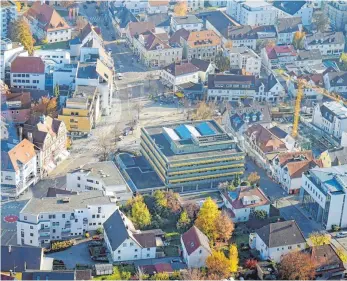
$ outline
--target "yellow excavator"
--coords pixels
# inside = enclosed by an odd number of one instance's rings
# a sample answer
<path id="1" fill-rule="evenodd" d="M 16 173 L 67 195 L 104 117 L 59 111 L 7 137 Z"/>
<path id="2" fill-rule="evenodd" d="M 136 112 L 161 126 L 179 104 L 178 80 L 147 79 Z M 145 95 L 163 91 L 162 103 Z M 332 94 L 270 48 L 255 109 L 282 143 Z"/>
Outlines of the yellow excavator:
<path id="1" fill-rule="evenodd" d="M 296 138 L 298 135 L 299 122 L 300 118 L 301 102 L 303 98 L 304 94 L 304 89 L 312 89 L 319 94 L 320 94 L 328 98 L 341 103 L 345 105 L 347 105 L 347 100 L 343 98 L 339 95 L 335 93 L 331 93 L 327 90 L 321 87 L 314 85 L 309 84 L 307 80 L 302 78 L 299 78 L 295 79 L 287 74 L 285 74 L 282 72 L 276 72 L 278 73 L 287 81 L 291 81 L 295 83 L 297 83 L 297 94 L 295 102 L 294 117 L 292 132 L 291 133 L 292 137 Z"/>

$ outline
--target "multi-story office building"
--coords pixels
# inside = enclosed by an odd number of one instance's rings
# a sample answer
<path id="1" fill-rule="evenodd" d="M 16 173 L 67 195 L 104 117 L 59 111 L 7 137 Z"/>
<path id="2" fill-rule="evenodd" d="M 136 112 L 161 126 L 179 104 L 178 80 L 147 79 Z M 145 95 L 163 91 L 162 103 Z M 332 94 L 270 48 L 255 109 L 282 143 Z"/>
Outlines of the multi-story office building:
<path id="1" fill-rule="evenodd" d="M 11 64 L 11 86 L 15 88 L 34 89 L 45 90 L 45 65 L 42 59 L 38 57 L 22 57 L 18 56 Z"/>
<path id="2" fill-rule="evenodd" d="M 4 38 L 8 37 L 8 28 L 11 23 L 17 19 L 17 9 L 15 4 L 11 1 L 3 1 L 1 2 L 0 11 L 1 11 L 0 14 L 1 37 L 5 37 Z"/>
<path id="3" fill-rule="evenodd" d="M 309 51 L 317 49 L 321 52 L 322 56 L 325 56 L 329 58 L 339 58 L 344 50 L 345 44 L 345 40 L 342 32 L 316 32 L 318 33 L 310 34 L 306 35 L 305 40 L 305 49 L 309 50 Z"/>
<path id="4" fill-rule="evenodd" d="M 132 192 L 129 187 L 119 170 L 116 166 L 112 161 L 106 161 L 104 162 L 99 162 L 86 164 L 75 170 L 70 172 L 66 174 L 67 189 L 73 191 L 81 192 L 85 192 L 93 190 L 101 190 L 105 191 L 105 194 L 109 196 L 113 196 L 117 201 L 121 201 L 125 202 L 132 198 Z"/>
<path id="5" fill-rule="evenodd" d="M 24 52 L 24 46 L 23 46 L 19 43 L 13 42 L 10 40 L 6 38 L 2 38 L 1 40 L 0 55 L 0 79 L 4 81 L 5 81 L 5 76 L 7 81 L 9 79 L 8 75 L 10 71 L 9 66 L 10 61 L 14 59 L 19 53 Z"/>
<path id="6" fill-rule="evenodd" d="M 302 175 L 302 184 L 300 192 L 301 201 L 305 210 L 309 212 L 313 219 L 321 224 L 325 229 L 330 230 L 335 225 L 343 228 L 347 227 L 347 165 L 343 165 L 327 168 L 314 168 Z"/>
<path id="7" fill-rule="evenodd" d="M 238 22 L 242 25 L 250 25 L 254 26 L 267 25 L 273 24 L 277 18 L 277 12 L 275 8 L 271 4 L 264 1 L 255 1 L 235 0 L 227 1 L 227 13 Z"/>
<path id="8" fill-rule="evenodd" d="M 255 76 L 251 75 L 242 75 L 220 74 L 208 75 L 208 92 L 207 92 L 209 100 L 221 100 L 238 101 L 246 98 L 250 99 L 254 99 L 256 93 Z"/>
<path id="9" fill-rule="evenodd" d="M 275 1 L 274 0 L 273 5 L 277 10 L 277 14 L 278 18 L 297 17 L 301 17 L 302 19 L 302 23 L 306 26 L 311 24 L 312 22 L 313 10 L 312 4 L 307 1 Z"/>
<path id="10" fill-rule="evenodd" d="M 166 186 L 170 188 L 178 188 L 178 191 L 191 188 L 195 189 L 202 188 L 212 188 L 217 186 L 219 182 L 231 180 L 236 175 L 242 175 L 244 171 L 244 154 L 239 147 L 235 139 L 228 134 L 213 120 L 208 120 L 204 121 L 197 121 L 184 123 L 164 124 L 160 126 L 152 126 L 141 128 L 141 149 L 142 153 L 152 166 Z"/>
<path id="11" fill-rule="evenodd" d="M 326 102 L 321 105 L 317 104 L 314 109 L 312 121 L 313 124 L 330 135 L 336 138 L 342 138 L 342 133 L 347 131 L 347 108 L 338 102 L 333 101 L 331 102 Z"/>
<path id="12" fill-rule="evenodd" d="M 345 1 L 328 1 L 325 6 L 326 6 L 327 12 L 330 22 L 330 23 L 336 30 L 340 31 L 344 31 L 346 30 L 347 20 L 347 2 Z"/>
<path id="13" fill-rule="evenodd" d="M 111 197 L 105 196 L 103 191 L 92 191 L 74 195 L 40 198 L 32 198 L 25 206 L 19 214 L 19 219 L 17 223 L 17 243 L 20 245 L 27 245 L 39 247 L 48 245 L 51 241 L 58 240 L 63 240 L 84 235 L 86 232 L 91 231 L 103 226 L 103 224 L 118 207 Z"/>
<path id="14" fill-rule="evenodd" d="M 205 0 L 187 0 L 187 5 L 188 11 L 194 11 L 202 9 L 204 9 L 204 4 Z"/>
<path id="15" fill-rule="evenodd" d="M 61 113 L 58 117 L 58 119 L 64 121 L 65 124 L 68 131 L 72 133 L 82 134 L 86 134 L 90 133 L 91 129 L 95 127 L 98 120 L 100 116 L 100 99 L 98 90 L 96 86 L 77 86 L 75 93 L 73 97 L 66 100 L 66 104 Z"/>

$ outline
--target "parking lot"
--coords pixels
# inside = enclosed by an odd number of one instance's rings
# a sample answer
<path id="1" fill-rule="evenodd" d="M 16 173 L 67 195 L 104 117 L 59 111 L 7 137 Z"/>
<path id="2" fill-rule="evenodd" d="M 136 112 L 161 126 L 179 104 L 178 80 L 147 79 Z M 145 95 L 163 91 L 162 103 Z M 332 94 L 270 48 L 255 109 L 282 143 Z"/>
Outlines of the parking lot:
<path id="1" fill-rule="evenodd" d="M 5 202 L 1 204 L 1 245 L 16 245 L 17 243 L 17 236 L 16 223 L 19 217 L 20 212 L 28 201 L 29 200 L 23 200 L 21 201 L 15 201 Z"/>

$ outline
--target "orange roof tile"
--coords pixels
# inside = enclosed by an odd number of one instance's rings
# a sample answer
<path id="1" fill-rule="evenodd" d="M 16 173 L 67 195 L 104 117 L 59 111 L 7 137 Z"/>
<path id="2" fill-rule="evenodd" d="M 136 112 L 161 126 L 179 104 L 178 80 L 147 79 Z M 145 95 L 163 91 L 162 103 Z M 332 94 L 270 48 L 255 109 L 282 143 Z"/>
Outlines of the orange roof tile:
<path id="1" fill-rule="evenodd" d="M 8 152 L 9 157 L 13 167 L 16 172 L 19 168 L 18 164 L 21 163 L 21 164 L 25 164 L 31 160 L 35 155 L 36 153 L 35 154 L 34 144 L 32 144 L 29 140 L 25 139 L 23 139 L 23 140 Z"/>
<path id="2" fill-rule="evenodd" d="M 201 31 L 191 32 L 188 37 L 187 41 L 188 45 L 192 48 L 206 47 L 213 46 L 217 46 L 221 44 L 221 40 L 219 36 L 212 30 L 205 30 Z"/>

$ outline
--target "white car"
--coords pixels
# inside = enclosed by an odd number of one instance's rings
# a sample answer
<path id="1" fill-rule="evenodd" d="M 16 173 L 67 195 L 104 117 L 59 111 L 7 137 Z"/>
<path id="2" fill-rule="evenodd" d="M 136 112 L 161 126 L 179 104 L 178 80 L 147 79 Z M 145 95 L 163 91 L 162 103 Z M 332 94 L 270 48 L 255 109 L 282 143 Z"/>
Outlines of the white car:
<path id="1" fill-rule="evenodd" d="M 347 237 L 347 231 L 343 232 L 339 232 L 336 236 L 338 238 L 343 238 Z"/>
<path id="2" fill-rule="evenodd" d="M 122 80 L 123 76 L 123 74 L 122 73 L 118 73 L 117 76 L 118 80 Z"/>

